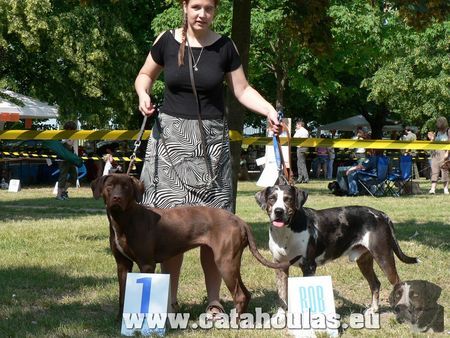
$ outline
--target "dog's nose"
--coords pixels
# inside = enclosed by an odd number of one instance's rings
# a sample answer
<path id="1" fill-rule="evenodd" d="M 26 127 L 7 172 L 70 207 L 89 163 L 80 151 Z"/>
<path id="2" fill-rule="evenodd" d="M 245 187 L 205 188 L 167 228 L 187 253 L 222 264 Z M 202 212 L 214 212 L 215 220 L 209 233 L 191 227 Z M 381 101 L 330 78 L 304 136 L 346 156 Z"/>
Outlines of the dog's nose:
<path id="1" fill-rule="evenodd" d="M 285 211 L 281 208 L 277 208 L 274 210 L 274 214 L 277 216 L 282 216 L 284 212 Z"/>
<path id="2" fill-rule="evenodd" d="M 121 197 L 118 195 L 114 195 L 113 197 L 112 195 L 112 200 L 115 202 L 120 202 L 121 201 Z"/>

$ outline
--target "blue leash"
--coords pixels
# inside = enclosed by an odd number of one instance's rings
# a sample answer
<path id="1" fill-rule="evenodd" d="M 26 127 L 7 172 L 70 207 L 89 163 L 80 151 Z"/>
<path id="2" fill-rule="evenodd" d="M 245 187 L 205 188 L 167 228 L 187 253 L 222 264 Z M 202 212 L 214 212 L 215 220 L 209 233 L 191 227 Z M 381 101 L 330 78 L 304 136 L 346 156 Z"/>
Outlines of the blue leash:
<path id="1" fill-rule="evenodd" d="M 278 171 L 278 180 L 281 184 L 280 179 L 283 178 L 286 183 L 289 184 L 288 179 L 283 173 L 283 166 L 286 166 L 285 165 L 282 152 L 281 147 L 279 140 L 279 136 L 273 135 L 273 141 L 275 157 Z M 278 110 L 278 120 L 281 124 L 283 118 L 283 114 L 282 110 Z"/>

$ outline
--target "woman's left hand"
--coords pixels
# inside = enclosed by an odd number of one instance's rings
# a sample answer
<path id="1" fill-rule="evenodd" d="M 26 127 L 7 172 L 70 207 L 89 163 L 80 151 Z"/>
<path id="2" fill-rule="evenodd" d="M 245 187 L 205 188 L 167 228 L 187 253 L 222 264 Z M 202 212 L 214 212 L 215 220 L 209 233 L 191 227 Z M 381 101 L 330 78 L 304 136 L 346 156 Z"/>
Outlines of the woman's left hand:
<path id="1" fill-rule="evenodd" d="M 278 120 L 278 114 L 275 110 L 271 110 L 268 115 L 267 118 L 274 134 L 276 136 L 280 134 L 282 130 L 280 122 Z"/>

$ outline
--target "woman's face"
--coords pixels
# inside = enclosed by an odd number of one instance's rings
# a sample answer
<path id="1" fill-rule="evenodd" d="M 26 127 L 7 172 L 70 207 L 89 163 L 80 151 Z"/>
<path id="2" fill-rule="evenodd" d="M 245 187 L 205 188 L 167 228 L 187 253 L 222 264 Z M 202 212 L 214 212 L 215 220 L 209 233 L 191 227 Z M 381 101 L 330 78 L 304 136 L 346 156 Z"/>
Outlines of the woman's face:
<path id="1" fill-rule="evenodd" d="M 196 31 L 208 29 L 212 22 L 214 17 L 216 5 L 215 0 L 190 0 L 184 2 L 184 11 L 187 15 L 188 23 L 192 30 Z"/>

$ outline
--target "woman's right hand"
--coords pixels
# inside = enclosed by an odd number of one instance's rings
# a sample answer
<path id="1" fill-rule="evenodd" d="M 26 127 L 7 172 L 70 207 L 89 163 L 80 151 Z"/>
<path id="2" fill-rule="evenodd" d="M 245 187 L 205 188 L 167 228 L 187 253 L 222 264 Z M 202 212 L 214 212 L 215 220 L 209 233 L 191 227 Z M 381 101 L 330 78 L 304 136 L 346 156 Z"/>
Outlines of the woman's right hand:
<path id="1" fill-rule="evenodd" d="M 155 108 L 152 102 L 150 96 L 146 93 L 142 93 L 144 94 L 139 95 L 139 109 L 144 116 L 150 116 L 155 112 Z"/>

